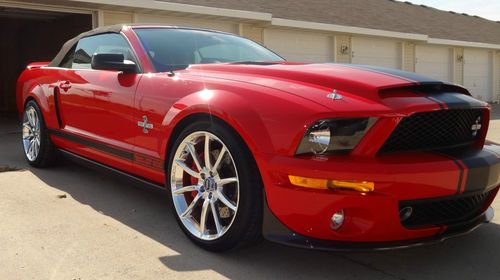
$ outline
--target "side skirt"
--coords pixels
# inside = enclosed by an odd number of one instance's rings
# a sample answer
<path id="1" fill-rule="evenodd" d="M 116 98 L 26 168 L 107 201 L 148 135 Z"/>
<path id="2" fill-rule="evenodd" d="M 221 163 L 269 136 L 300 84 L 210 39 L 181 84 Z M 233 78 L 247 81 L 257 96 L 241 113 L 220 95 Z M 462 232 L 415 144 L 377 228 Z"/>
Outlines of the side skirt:
<path id="1" fill-rule="evenodd" d="M 129 174 L 122 171 L 100 163 L 86 158 L 65 150 L 59 148 L 59 150 L 65 157 L 78 164 L 93 170 L 107 172 L 105 173 L 111 174 L 119 179 L 127 181 L 136 186 L 164 191 L 167 190 L 165 186 L 150 181 L 146 179 Z"/>

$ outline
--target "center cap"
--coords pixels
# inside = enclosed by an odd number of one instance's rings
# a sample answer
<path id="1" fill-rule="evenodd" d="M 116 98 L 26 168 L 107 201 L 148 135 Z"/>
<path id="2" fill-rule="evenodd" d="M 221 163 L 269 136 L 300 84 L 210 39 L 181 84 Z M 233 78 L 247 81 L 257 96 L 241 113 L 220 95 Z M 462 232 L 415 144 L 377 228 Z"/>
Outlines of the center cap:
<path id="1" fill-rule="evenodd" d="M 208 177 L 204 180 L 203 185 L 204 189 L 209 192 L 214 191 L 216 190 L 217 184 L 214 179 L 213 177 Z"/>

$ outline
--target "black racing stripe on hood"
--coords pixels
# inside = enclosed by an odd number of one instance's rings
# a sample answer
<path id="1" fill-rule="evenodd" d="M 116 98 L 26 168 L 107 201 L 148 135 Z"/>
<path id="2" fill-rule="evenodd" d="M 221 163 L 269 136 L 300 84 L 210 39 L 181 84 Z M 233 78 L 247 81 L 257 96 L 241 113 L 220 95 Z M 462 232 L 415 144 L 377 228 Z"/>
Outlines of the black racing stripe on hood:
<path id="1" fill-rule="evenodd" d="M 415 84 L 443 84 L 443 82 L 438 80 L 421 75 L 416 73 L 383 67 L 368 65 L 346 64 L 342 64 L 343 66 L 369 71 L 378 73 L 383 74 L 397 78 L 402 79 Z"/>
<path id="2" fill-rule="evenodd" d="M 478 107 L 485 108 L 485 103 L 474 98 L 470 96 L 460 93 L 447 92 L 443 93 L 439 93 L 433 94 L 429 96 L 447 105 L 448 109 L 452 109 L 469 108 Z"/>

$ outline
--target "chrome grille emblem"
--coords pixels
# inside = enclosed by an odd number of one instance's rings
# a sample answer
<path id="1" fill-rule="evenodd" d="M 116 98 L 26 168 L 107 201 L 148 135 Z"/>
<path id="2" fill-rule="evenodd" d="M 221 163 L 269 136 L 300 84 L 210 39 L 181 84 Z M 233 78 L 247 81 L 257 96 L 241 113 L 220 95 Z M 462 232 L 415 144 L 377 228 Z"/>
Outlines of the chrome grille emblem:
<path id="1" fill-rule="evenodd" d="M 473 124 L 471 128 L 472 134 L 473 137 L 477 136 L 477 135 L 480 130 L 482 126 L 481 121 L 481 116 L 478 116 L 476 120 L 474 124 Z"/>

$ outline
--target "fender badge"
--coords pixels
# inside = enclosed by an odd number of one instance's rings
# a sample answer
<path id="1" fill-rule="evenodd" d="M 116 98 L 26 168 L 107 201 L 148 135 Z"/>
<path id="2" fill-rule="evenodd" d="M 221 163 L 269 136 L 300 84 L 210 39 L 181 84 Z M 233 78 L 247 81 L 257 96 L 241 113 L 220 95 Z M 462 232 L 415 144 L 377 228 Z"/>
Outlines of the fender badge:
<path id="1" fill-rule="evenodd" d="M 327 95 L 327 98 L 334 100 L 339 100 L 343 99 L 343 96 L 337 93 L 337 92 L 334 88 L 333 92 Z"/>
<path id="2" fill-rule="evenodd" d="M 143 116 L 143 121 L 138 121 L 137 124 L 138 126 L 143 128 L 143 133 L 148 133 L 150 129 L 152 129 L 154 128 L 153 124 L 149 123 L 148 120 L 147 116 Z"/>

